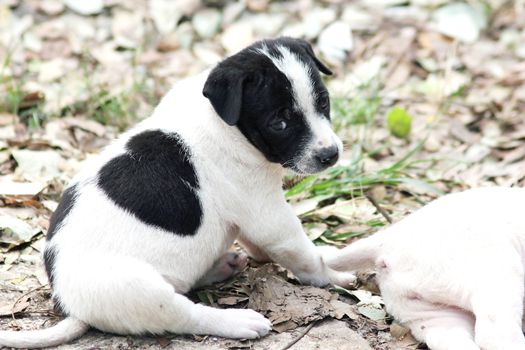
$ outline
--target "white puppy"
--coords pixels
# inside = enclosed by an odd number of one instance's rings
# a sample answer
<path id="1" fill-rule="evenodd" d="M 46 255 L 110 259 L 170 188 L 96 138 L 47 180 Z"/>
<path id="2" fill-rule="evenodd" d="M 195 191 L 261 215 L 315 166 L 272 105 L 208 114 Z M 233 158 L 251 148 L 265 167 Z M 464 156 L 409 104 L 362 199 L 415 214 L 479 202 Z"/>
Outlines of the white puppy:
<path id="1" fill-rule="evenodd" d="M 99 159 L 87 165 L 69 186 L 51 220 L 44 255 L 44 260 L 53 290 L 54 301 L 68 318 L 49 329 L 31 332 L 0 332 L 0 345 L 16 347 L 40 347 L 56 345 L 78 337 L 91 326 L 104 331 L 123 334 L 160 333 L 164 332 L 206 334 L 235 338 L 254 338 L 265 335 L 271 328 L 271 322 L 253 310 L 231 309 L 223 310 L 195 304 L 183 295 L 195 285 L 224 279 L 245 265 L 242 256 L 226 253 L 235 239 L 239 240 L 253 257 L 260 260 L 271 259 L 290 269 L 301 281 L 315 285 L 351 283 L 353 275 L 330 270 L 324 262 L 320 252 L 308 239 L 282 192 L 282 175 L 287 168 L 304 175 L 321 171 L 337 162 L 342 145 L 330 126 L 328 94 L 318 71 L 330 74 L 305 41 L 288 38 L 280 38 L 256 43 L 218 64 L 214 69 L 176 84 L 163 99 L 150 117 L 123 135 L 104 151 Z"/>
<path id="2" fill-rule="evenodd" d="M 399 321 L 409 327 L 415 337 L 435 350 L 455 349 L 460 350 L 525 350 L 525 339 L 522 332 L 522 320 L 524 304 L 525 234 L 525 217 L 524 213 L 525 189 L 496 187 L 470 190 L 441 197 L 392 226 L 368 238 L 357 241 L 340 251 L 338 256 L 327 260 L 328 266 L 341 270 L 359 270 L 373 267 L 377 272 L 377 280 L 388 311 Z"/>

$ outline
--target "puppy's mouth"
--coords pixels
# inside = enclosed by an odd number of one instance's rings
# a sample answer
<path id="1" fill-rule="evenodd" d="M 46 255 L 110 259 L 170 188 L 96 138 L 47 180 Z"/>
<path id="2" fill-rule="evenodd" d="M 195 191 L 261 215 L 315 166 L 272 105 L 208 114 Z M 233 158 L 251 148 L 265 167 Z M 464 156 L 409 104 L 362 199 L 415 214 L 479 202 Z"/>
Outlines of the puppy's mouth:
<path id="1" fill-rule="evenodd" d="M 304 162 L 298 161 L 300 162 L 294 162 L 288 165 L 284 164 L 283 167 L 290 169 L 294 173 L 301 176 L 305 176 L 317 174 L 322 172 L 332 166 L 330 165 L 323 165 L 319 164 L 314 161 L 308 162 Z"/>

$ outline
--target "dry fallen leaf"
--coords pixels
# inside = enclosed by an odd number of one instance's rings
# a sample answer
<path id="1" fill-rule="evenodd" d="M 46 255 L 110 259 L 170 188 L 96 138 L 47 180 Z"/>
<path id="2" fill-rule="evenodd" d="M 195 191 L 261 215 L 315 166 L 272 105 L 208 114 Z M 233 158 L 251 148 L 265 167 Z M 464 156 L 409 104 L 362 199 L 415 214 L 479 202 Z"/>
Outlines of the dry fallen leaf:
<path id="1" fill-rule="evenodd" d="M 0 196 L 34 196 L 41 192 L 46 186 L 46 184 L 41 182 L 24 182 L 4 181 L 0 181 Z"/>
<path id="2" fill-rule="evenodd" d="M 334 316 L 336 319 L 340 319 L 344 317 L 345 315 L 347 316 L 352 320 L 356 320 L 360 317 L 355 306 L 336 299 L 330 301 L 330 303 L 334 308 Z"/>
<path id="3" fill-rule="evenodd" d="M 246 297 L 238 297 L 230 296 L 228 297 L 223 297 L 218 299 L 217 302 L 220 305 L 226 305 L 231 306 L 236 305 L 242 302 L 244 302 L 249 299 Z"/>
<path id="4" fill-rule="evenodd" d="M 26 296 L 16 302 L 15 306 L 14 301 L 10 301 L 6 300 L 0 302 L 0 317 L 3 316 L 10 316 L 14 314 L 16 315 L 17 314 L 24 311 L 30 304 L 31 297 L 27 296 Z"/>
<path id="5" fill-rule="evenodd" d="M 327 218 L 330 216 L 335 216 L 346 222 L 366 222 L 377 217 L 376 208 L 371 204 L 369 200 L 363 197 L 359 197 L 349 200 L 345 200 L 337 201 L 333 204 L 316 210 L 314 213 L 322 218 Z"/>
<path id="6" fill-rule="evenodd" d="M 395 322 L 391 324 L 390 329 L 390 333 L 395 339 L 400 340 L 406 336 L 410 331 L 409 329 Z"/>
<path id="7" fill-rule="evenodd" d="M 29 242 L 42 230 L 33 228 L 29 224 L 24 221 L 10 215 L 0 214 L 0 244 L 6 246 L 8 250 L 21 244 Z"/>
<path id="8" fill-rule="evenodd" d="M 279 332 L 283 332 L 314 321 L 323 319 L 334 315 L 334 309 L 330 302 L 332 298 L 332 294 L 324 289 L 308 286 L 295 285 L 288 282 L 282 277 L 278 275 L 277 267 L 273 264 L 267 264 L 256 270 L 252 268 L 248 273 L 248 279 L 253 289 L 250 295 L 248 307 L 260 312 L 270 319 L 273 324 L 273 329 Z"/>

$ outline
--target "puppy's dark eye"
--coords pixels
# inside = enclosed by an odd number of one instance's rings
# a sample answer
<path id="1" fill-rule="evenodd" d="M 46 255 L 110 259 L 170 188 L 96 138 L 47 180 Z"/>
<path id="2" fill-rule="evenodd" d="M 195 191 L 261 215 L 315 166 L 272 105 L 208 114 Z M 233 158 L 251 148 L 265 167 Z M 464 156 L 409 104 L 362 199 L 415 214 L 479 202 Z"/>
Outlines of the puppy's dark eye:
<path id="1" fill-rule="evenodd" d="M 291 113 L 290 109 L 286 108 L 285 108 L 280 112 L 280 116 L 282 119 L 289 120 L 290 120 L 291 114 Z"/>
<path id="2" fill-rule="evenodd" d="M 287 124 L 285 120 L 281 119 L 276 119 L 270 123 L 270 127 L 275 131 L 282 131 L 286 129 L 287 128 Z"/>
<path id="3" fill-rule="evenodd" d="M 323 94 L 319 96 L 318 100 L 318 104 L 321 110 L 327 110 L 329 106 L 329 99 L 327 94 Z"/>
<path id="4" fill-rule="evenodd" d="M 291 117 L 291 113 L 290 109 L 286 108 L 283 108 L 276 113 L 274 118 L 270 121 L 269 126 L 272 130 L 280 132 L 285 130 L 288 126 L 288 122 L 289 122 Z"/>

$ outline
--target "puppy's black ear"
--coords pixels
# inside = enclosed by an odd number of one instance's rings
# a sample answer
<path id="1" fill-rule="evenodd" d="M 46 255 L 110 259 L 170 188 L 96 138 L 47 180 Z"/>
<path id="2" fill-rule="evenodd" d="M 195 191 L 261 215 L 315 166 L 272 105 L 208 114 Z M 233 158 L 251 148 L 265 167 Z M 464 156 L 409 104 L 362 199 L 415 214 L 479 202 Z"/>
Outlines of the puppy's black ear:
<path id="1" fill-rule="evenodd" d="M 299 40 L 300 42 L 303 47 L 306 51 L 306 52 L 313 60 L 320 72 L 324 73 L 326 75 L 331 75 L 334 73 L 316 57 L 314 52 L 311 46 L 307 41 L 300 39 Z"/>
<path id="2" fill-rule="evenodd" d="M 228 125 L 233 126 L 239 121 L 241 111 L 244 80 L 244 75 L 240 74 L 234 70 L 223 67 L 222 68 L 221 64 L 213 69 L 207 79 L 203 89 L 203 95 L 209 99 L 214 109 L 217 113 Z"/>

